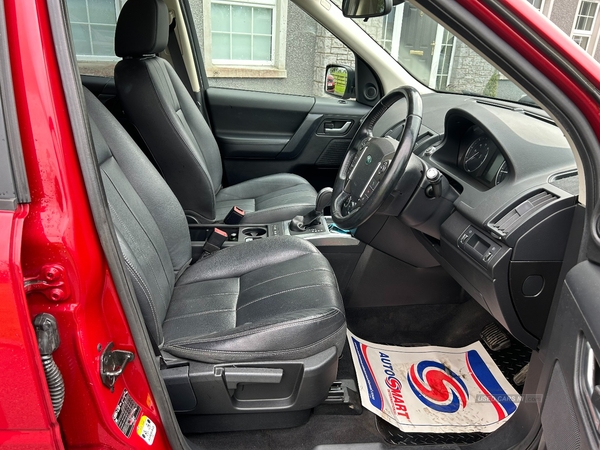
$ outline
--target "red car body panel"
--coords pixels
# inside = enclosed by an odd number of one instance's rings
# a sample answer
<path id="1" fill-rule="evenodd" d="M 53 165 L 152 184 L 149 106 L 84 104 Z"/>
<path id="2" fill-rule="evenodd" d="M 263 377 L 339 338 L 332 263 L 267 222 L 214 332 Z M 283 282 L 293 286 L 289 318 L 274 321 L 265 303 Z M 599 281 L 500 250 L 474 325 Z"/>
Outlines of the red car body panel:
<path id="1" fill-rule="evenodd" d="M 28 211 L 28 206 L 20 206 L 15 212 L 4 211 L 0 212 L 0 228 L 3 232 L 3 239 L 0 239 L 0 304 L 0 315 L 4 324 L 0 329 L 0 369 L 3 373 L 0 394 L 0 448 L 62 448 L 60 431 L 54 419 L 40 360 L 35 337 L 31 323 L 23 287 L 23 277 L 21 271 L 21 243 L 23 223 Z"/>
<path id="2" fill-rule="evenodd" d="M 13 291 L 4 298 L 24 299 L 23 278 L 34 280 L 41 277 L 40 270 L 47 265 L 61 265 L 65 271 L 68 297 L 57 302 L 34 290 L 27 295 L 27 301 L 8 305 L 17 309 L 20 315 L 0 329 L 0 342 L 8 342 L 18 329 L 23 336 L 20 347 L 27 347 L 31 363 L 27 374 L 21 375 L 10 369 L 13 395 L 1 397 L 0 410 L 5 415 L 12 410 L 17 417 L 2 427 L 27 437 L 14 442 L 13 448 L 59 448 L 64 447 L 148 448 L 148 444 L 134 431 L 128 439 L 115 424 L 111 417 L 125 387 L 147 417 L 158 426 L 152 449 L 169 447 L 141 362 L 136 358 L 116 381 L 114 393 L 102 384 L 99 373 L 101 350 L 112 341 L 117 349 L 136 352 L 95 228 L 80 168 L 54 48 L 45 0 L 16 0 L 4 2 L 14 89 L 24 158 L 31 198 L 26 217 L 22 208 L 14 221 L 12 239 L 7 243 L 16 255 L 3 251 L 0 263 L 16 272 L 20 266 L 23 273 L 3 278 L 1 289 Z M 60 419 L 62 444 L 47 390 L 43 391 L 40 381 L 45 382 L 38 355 L 31 320 L 42 311 L 56 316 L 62 342 L 54 357 L 63 374 L 67 391 Z M 27 360 L 20 358 L 4 358 L 5 364 Z M 3 225 L 9 223 L 10 213 L 3 213 Z M 21 262 L 15 259 L 21 249 Z M 9 228 L 2 226 L 4 236 Z"/>
<path id="3" fill-rule="evenodd" d="M 0 329 L 0 359 L 2 366 L 2 388 L 0 392 L 0 445 L 4 448 L 52 449 L 66 447 L 109 448 L 149 448 L 135 432 L 128 438 L 115 426 L 112 416 L 123 389 L 127 389 L 143 411 L 158 427 L 153 449 L 169 448 L 168 442 L 141 363 L 137 357 L 117 380 L 114 394 L 102 384 L 99 375 L 100 351 L 113 341 L 116 348 L 137 353 L 95 229 L 78 160 L 54 48 L 45 0 L 4 0 L 14 88 L 23 151 L 32 201 L 13 212 L 0 211 L 0 309 L 3 325 Z M 600 137 L 600 105 L 582 81 L 560 71 L 551 56 L 511 28 L 486 1 L 459 0 L 461 4 L 522 54 L 555 83 L 575 102 Z M 57 318 L 62 343 L 54 356 L 62 371 L 66 387 L 65 403 L 60 416 L 60 429 L 53 413 L 43 374 L 31 320 L 40 312 L 49 312 Z M 523 0 L 505 0 L 504 5 L 518 16 L 520 20 L 566 57 L 595 88 L 600 87 L 600 66 Z M 24 279 L 34 280 L 43 275 L 39 272 L 48 264 L 62 266 L 66 274 L 66 298 L 56 301 L 35 290 L 25 296 Z"/>

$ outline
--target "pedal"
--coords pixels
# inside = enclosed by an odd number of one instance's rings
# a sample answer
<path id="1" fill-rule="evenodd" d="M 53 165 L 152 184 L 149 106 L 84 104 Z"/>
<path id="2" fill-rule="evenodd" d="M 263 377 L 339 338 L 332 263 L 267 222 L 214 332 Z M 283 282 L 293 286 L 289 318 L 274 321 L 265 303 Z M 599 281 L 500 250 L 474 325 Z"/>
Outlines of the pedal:
<path id="1" fill-rule="evenodd" d="M 526 380 L 528 372 L 529 367 L 529 363 L 527 363 L 518 373 L 513 376 L 513 381 L 516 386 L 523 386 Z"/>
<path id="2" fill-rule="evenodd" d="M 322 403 L 314 409 L 314 414 L 321 415 L 359 415 L 363 412 L 357 387 L 354 380 L 349 379 L 347 380 L 336 380 L 331 386 L 327 397 Z"/>
<path id="3" fill-rule="evenodd" d="M 480 335 L 481 339 L 489 349 L 496 352 L 510 347 L 511 343 L 510 339 L 507 333 L 500 327 L 495 323 L 490 323 L 483 328 Z"/>

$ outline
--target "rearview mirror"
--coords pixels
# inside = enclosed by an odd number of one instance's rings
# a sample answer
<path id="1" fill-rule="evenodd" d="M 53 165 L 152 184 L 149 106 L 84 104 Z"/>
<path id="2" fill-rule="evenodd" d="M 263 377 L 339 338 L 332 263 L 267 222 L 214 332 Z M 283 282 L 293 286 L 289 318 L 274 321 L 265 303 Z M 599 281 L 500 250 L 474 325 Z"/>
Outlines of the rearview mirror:
<path id="1" fill-rule="evenodd" d="M 351 67 L 340 65 L 328 65 L 326 68 L 325 85 L 324 87 L 325 93 L 344 99 L 351 98 L 354 94 L 354 85 L 355 75 L 354 71 Z"/>
<path id="2" fill-rule="evenodd" d="M 366 18 L 382 16 L 390 13 L 393 6 L 393 0 L 343 0 L 342 5 L 342 12 L 345 17 L 354 18 Z"/>

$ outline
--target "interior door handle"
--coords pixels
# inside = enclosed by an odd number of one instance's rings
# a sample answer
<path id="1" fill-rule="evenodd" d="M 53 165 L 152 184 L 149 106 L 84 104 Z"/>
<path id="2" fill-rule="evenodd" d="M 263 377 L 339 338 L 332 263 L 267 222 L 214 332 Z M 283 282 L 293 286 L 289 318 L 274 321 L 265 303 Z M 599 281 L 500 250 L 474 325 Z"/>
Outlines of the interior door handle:
<path id="1" fill-rule="evenodd" d="M 324 130 L 326 134 L 345 134 L 349 129 L 352 124 L 352 121 L 347 121 L 340 127 L 335 127 L 336 124 L 333 122 L 325 122 L 324 126 Z"/>

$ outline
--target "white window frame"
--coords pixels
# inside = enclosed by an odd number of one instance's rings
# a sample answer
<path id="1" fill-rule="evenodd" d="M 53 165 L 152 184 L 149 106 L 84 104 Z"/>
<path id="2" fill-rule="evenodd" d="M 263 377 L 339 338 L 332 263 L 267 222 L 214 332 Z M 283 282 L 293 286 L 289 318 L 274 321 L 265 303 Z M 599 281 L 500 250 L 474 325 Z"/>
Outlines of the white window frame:
<path id="1" fill-rule="evenodd" d="M 430 76 L 430 85 L 439 90 L 446 89 L 449 83 L 452 73 L 453 66 L 456 47 L 457 37 L 452 34 L 449 30 L 445 30 L 441 25 L 438 24 L 438 29 L 436 35 L 436 44 L 434 52 L 434 60 L 432 64 L 432 70 Z M 446 75 L 446 82 L 444 86 L 438 86 L 438 79 L 444 75 L 442 71 L 444 66 L 440 67 L 440 59 L 442 47 L 450 47 L 448 71 Z M 443 37 L 445 33 L 446 31 L 452 35 L 451 43 L 444 43 Z M 448 55 L 447 49 L 444 56 Z M 433 69 L 435 65 L 435 72 Z"/>
<path id="2" fill-rule="evenodd" d="M 596 0 L 580 0 L 577 7 L 572 29 L 571 37 L 574 41 L 576 37 L 587 37 L 588 41 L 586 47 L 581 48 L 587 52 L 589 52 L 590 43 L 594 49 L 595 45 L 592 41 L 592 38 L 598 17 L 600 8 L 600 2 Z M 577 23 L 579 18 L 582 17 L 580 14 L 581 7 L 584 2 L 589 3 L 594 3 L 597 5 L 590 30 L 581 30 L 576 28 Z"/>
<path id="3" fill-rule="evenodd" d="M 77 61 L 88 62 L 114 62 L 120 60 L 120 58 L 116 56 L 86 55 L 88 54 L 76 54 Z M 88 12 L 88 22 L 69 21 L 70 24 L 82 25 L 86 25 L 88 28 L 89 38 L 93 49 L 93 42 L 90 25 L 109 25 L 89 21 L 89 3 L 95 0 L 84 0 L 86 4 L 86 9 Z M 114 0 L 115 8 L 115 26 L 120 12 L 126 0 Z"/>
<path id="4" fill-rule="evenodd" d="M 203 0 L 204 50 L 205 64 L 208 77 L 237 78 L 283 78 L 287 77 L 285 66 L 288 0 Z M 237 60 L 212 59 L 212 6 L 213 2 L 218 4 L 235 5 L 263 8 L 271 8 L 273 12 L 272 21 L 271 61 Z"/>
<path id="5" fill-rule="evenodd" d="M 529 3 L 535 8 L 541 12 L 543 11 L 545 4 L 545 0 L 541 0 L 539 8 L 534 5 L 535 0 L 525 0 Z"/>
<path id="6" fill-rule="evenodd" d="M 389 14 L 385 16 L 384 15 L 383 19 L 381 46 L 387 51 L 385 44 L 389 41 L 390 49 L 390 54 L 392 54 L 393 39 L 394 35 L 395 21 L 395 15 Z M 389 21 L 391 17 L 394 21 L 392 25 L 391 35 L 387 36 L 387 24 Z"/>
<path id="7" fill-rule="evenodd" d="M 253 60 L 214 59 L 211 61 L 216 65 L 237 65 L 250 66 L 254 65 L 261 66 L 272 66 L 274 62 L 275 58 L 276 30 L 277 30 L 277 9 L 275 0 L 267 0 L 263 2 L 256 2 L 248 3 L 239 1 L 223 0 L 211 0 L 211 9 L 213 4 L 218 4 L 232 6 L 240 5 L 245 7 L 256 8 L 270 9 L 272 14 L 271 43 L 270 51 L 271 59 L 267 61 Z M 224 34 L 229 34 L 230 38 L 235 34 L 232 30 L 228 32 L 221 32 Z M 253 31 L 248 35 L 254 36 Z M 230 15 L 230 26 L 232 19 Z M 211 44 L 212 42 L 212 31 L 211 33 Z M 239 33 L 243 35 L 247 33 Z"/>

